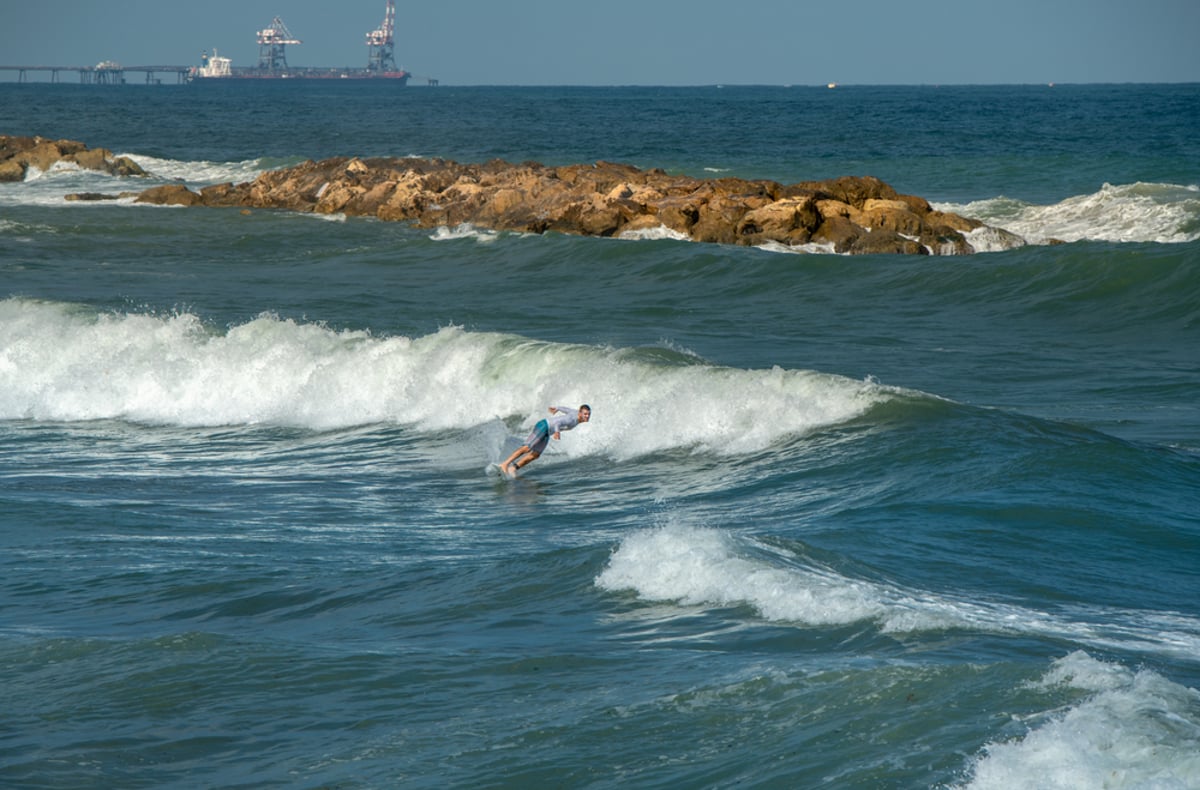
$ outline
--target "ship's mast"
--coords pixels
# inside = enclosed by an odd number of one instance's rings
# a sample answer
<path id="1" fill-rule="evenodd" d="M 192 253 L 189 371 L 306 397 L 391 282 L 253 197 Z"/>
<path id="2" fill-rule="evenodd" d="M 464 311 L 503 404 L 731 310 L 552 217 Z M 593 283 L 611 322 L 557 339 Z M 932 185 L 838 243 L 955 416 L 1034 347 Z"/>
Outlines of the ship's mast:
<path id="1" fill-rule="evenodd" d="M 381 27 L 366 34 L 366 43 L 369 49 L 368 64 L 368 70 L 380 72 L 397 71 L 394 55 L 394 31 L 395 9 L 394 0 L 387 0 L 385 19 Z"/>
<path id="2" fill-rule="evenodd" d="M 274 72 L 288 69 L 285 53 L 285 44 L 302 44 L 300 40 L 294 38 L 280 17 L 275 16 L 270 27 L 257 32 L 257 41 L 260 46 L 258 69 Z"/>

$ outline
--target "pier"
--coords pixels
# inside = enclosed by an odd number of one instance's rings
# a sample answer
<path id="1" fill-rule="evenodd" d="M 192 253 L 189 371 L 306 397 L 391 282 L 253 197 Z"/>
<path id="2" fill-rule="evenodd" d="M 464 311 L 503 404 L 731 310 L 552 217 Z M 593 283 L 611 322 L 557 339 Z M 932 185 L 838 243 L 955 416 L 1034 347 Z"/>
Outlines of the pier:
<path id="1" fill-rule="evenodd" d="M 174 65 L 126 66 L 110 62 L 106 62 L 93 66 L 60 66 L 40 65 L 34 66 L 0 65 L 0 72 L 17 72 L 16 83 L 30 82 L 29 73 L 49 72 L 49 80 L 37 80 L 40 82 L 61 83 L 60 74 L 64 72 L 77 72 L 80 84 L 118 85 L 127 83 L 126 74 L 131 72 L 144 73 L 144 84 L 162 84 L 163 80 L 156 75 L 175 75 L 175 83 L 181 84 L 186 82 L 192 67 Z"/>

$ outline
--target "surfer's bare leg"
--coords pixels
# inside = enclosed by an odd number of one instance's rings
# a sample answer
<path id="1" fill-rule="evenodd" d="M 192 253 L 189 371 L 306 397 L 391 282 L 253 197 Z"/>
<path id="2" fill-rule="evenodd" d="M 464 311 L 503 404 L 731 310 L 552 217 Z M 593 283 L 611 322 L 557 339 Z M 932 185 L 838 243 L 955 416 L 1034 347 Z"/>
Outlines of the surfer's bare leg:
<path id="1" fill-rule="evenodd" d="M 508 467 L 519 458 L 520 458 L 531 451 L 528 445 L 522 445 L 508 457 L 505 461 L 500 464 L 500 470 L 507 475 L 508 472 Z M 524 464 L 518 463 L 518 468 Z"/>
<path id="2" fill-rule="evenodd" d="M 541 454 L 530 450 L 526 454 L 516 461 L 515 466 L 518 470 L 519 469 L 537 459 Z"/>

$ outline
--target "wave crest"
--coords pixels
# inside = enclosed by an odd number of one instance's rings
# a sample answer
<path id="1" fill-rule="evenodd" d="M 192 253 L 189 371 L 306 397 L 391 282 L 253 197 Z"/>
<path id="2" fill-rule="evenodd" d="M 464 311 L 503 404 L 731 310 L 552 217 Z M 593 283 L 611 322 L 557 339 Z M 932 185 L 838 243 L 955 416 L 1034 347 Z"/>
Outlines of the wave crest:
<path id="1" fill-rule="evenodd" d="M 191 314 L 98 313 L 68 304 L 12 298 L 0 302 L 0 419 L 86 420 L 113 419 L 176 425 L 279 424 L 320 430 L 383 422 L 412 426 L 415 430 L 442 433 L 499 419 L 522 431 L 545 414 L 547 405 L 593 404 L 594 422 L 577 430 L 559 452 L 626 458 L 678 448 L 734 454 L 761 449 L 781 440 L 856 417 L 891 395 L 884 386 L 811 371 L 747 370 L 715 366 L 669 348 L 611 348 L 547 342 L 498 333 L 477 333 L 450 326 L 423 337 L 379 337 L 365 331 L 341 330 L 266 314 L 221 331 Z"/>

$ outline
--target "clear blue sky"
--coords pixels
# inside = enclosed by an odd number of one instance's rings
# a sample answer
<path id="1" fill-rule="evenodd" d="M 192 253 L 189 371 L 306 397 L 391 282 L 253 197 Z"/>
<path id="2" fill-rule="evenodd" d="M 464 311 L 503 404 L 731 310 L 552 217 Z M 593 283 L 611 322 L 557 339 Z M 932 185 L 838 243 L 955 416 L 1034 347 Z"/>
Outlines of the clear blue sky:
<path id="1" fill-rule="evenodd" d="M 1200 0 L 749 0 L 610 0 L 586 3 L 569 0 L 431 0 L 421 3 L 397 0 L 397 62 L 420 77 L 436 77 L 444 84 L 700 85 L 705 84 L 957 84 L 1114 82 L 1200 82 Z M 278 15 L 304 44 L 287 47 L 288 62 L 294 66 L 366 65 L 365 33 L 382 23 L 386 0 L 0 0 L 0 65 L 92 65 L 107 59 L 130 65 L 198 64 L 200 51 L 216 47 L 238 65 L 255 65 L 259 53 L 254 34 Z"/>

